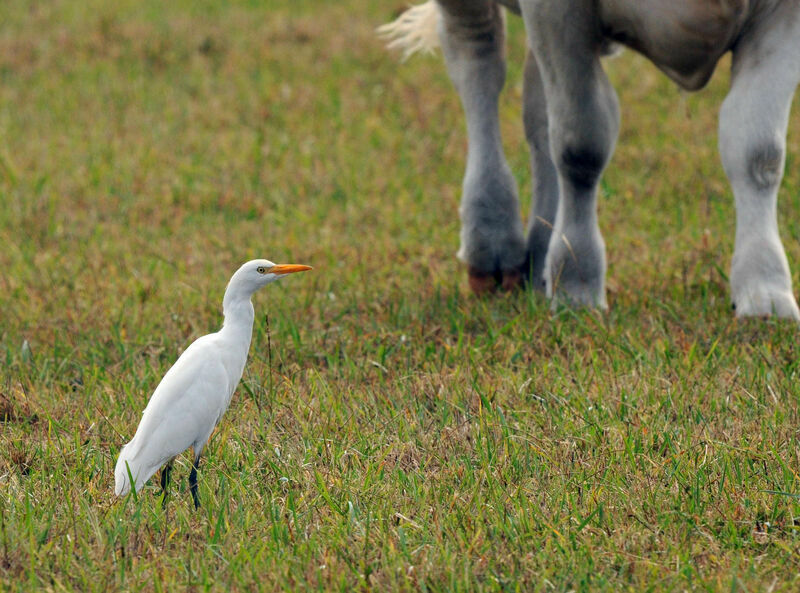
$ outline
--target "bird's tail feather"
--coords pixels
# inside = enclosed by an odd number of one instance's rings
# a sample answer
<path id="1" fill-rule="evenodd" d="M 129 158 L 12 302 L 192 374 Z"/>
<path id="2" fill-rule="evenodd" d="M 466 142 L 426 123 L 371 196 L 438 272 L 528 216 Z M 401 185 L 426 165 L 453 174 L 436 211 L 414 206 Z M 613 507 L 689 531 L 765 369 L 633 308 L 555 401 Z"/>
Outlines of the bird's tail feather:
<path id="1" fill-rule="evenodd" d="M 130 492 L 132 483 L 135 484 L 134 488 L 137 493 L 141 488 L 158 469 L 161 464 L 154 466 L 145 466 L 132 457 L 128 455 L 129 444 L 123 447 L 115 467 L 115 495 L 120 496 L 125 496 Z"/>
<path id="2" fill-rule="evenodd" d="M 134 474 L 134 468 L 130 467 L 128 460 L 125 454 L 125 446 L 121 451 L 115 467 L 115 495 L 120 496 L 126 495 L 130 490 L 131 478 Z"/>

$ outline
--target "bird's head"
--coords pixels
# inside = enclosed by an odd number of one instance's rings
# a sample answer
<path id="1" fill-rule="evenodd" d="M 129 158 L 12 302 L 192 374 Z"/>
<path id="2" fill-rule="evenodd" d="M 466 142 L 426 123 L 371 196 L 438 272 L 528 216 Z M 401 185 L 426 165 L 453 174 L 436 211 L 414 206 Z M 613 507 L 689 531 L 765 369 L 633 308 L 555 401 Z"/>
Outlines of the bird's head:
<path id="1" fill-rule="evenodd" d="M 265 259 L 256 259 L 243 264 L 232 277 L 229 286 L 236 289 L 236 292 L 241 292 L 245 294 L 251 294 L 264 286 L 280 279 L 291 273 L 306 271 L 313 269 L 309 266 L 296 264 L 277 264 Z"/>

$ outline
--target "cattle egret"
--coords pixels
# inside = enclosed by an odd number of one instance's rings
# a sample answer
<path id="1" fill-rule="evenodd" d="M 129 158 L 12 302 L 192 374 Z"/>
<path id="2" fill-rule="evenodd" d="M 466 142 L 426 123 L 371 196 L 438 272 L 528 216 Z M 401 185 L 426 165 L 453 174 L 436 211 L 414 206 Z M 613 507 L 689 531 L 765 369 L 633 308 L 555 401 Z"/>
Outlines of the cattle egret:
<path id="1" fill-rule="evenodd" d="M 161 476 L 161 484 L 164 491 L 164 504 L 173 459 L 189 448 L 193 448 L 193 464 L 189 481 L 195 508 L 200 507 L 197 492 L 197 473 L 201 453 L 211 434 L 229 405 L 234 391 L 242 376 L 251 340 L 255 312 L 250 298 L 257 290 L 291 273 L 311 270 L 310 266 L 291 264 L 276 264 L 264 259 L 248 261 L 236 271 L 229 282 L 223 298 L 224 325 L 218 332 L 200 337 L 187 348 L 165 375 L 153 394 L 142 415 L 142 419 L 132 440 L 122 448 L 115 469 L 115 495 L 122 496 L 129 493 L 132 481 L 137 492 L 162 465 L 167 464 Z"/>

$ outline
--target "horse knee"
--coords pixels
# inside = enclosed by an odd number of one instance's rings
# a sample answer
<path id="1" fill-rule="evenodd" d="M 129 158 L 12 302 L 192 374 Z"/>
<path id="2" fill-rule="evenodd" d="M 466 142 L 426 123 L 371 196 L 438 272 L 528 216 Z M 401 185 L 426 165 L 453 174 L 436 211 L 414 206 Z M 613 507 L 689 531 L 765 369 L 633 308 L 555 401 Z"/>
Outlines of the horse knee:
<path id="1" fill-rule="evenodd" d="M 783 174 L 784 158 L 784 147 L 776 140 L 753 144 L 747 151 L 746 160 L 747 164 L 746 173 L 749 181 L 758 191 L 770 191 L 779 184 Z"/>
<path id="2" fill-rule="evenodd" d="M 719 132 L 719 149 L 724 169 L 734 188 L 734 194 L 737 190 L 747 193 L 768 193 L 776 191 L 783 175 L 785 158 L 785 139 L 777 122 L 769 117 L 769 110 L 753 111 L 752 100 L 748 94 L 732 91 L 723 103 L 720 113 Z"/>
<path id="3" fill-rule="evenodd" d="M 779 138 L 755 138 L 741 137 L 729 138 L 723 132 L 720 136 L 720 151 L 724 169 L 735 189 L 739 188 L 744 192 L 759 194 L 764 192 L 769 193 L 776 191 L 783 175 L 785 158 L 785 145 Z"/>
<path id="4" fill-rule="evenodd" d="M 613 138 L 608 127 L 602 120 L 594 119 L 585 122 L 581 132 L 569 131 L 554 135 L 553 157 L 555 165 L 563 180 L 567 182 L 572 189 L 582 192 L 589 190 L 596 186 L 613 150 Z"/>
<path id="5" fill-rule="evenodd" d="M 553 141 L 553 155 L 555 163 L 562 177 L 571 184 L 573 188 L 579 191 L 586 191 L 595 187 L 612 154 L 619 126 L 619 109 L 616 96 L 610 88 L 605 92 L 596 93 L 595 101 L 573 109 L 572 117 L 561 119 L 569 125 L 562 127 L 556 122 L 555 130 L 550 130 Z"/>
<path id="6" fill-rule="evenodd" d="M 602 173 L 608 158 L 608 152 L 599 149 L 588 144 L 565 145 L 558 156 L 558 166 L 563 175 L 578 189 L 590 189 L 596 185 Z"/>

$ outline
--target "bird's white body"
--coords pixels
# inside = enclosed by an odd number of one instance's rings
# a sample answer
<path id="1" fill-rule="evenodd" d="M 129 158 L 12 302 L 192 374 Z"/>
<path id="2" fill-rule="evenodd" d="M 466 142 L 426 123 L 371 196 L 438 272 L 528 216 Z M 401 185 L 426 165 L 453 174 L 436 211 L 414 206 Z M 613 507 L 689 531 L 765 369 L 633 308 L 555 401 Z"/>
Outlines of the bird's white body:
<path id="1" fill-rule="evenodd" d="M 137 492 L 160 467 L 190 447 L 199 454 L 230 403 L 232 395 L 242 376 L 249 348 L 252 323 L 252 316 L 244 343 L 240 340 L 232 340 L 227 325 L 217 333 L 204 336 L 192 343 L 165 375 L 144 411 L 141 422 L 134 437 L 122 450 L 115 470 L 116 494 L 123 495 L 129 491 L 128 467 L 136 482 Z"/>
<path id="2" fill-rule="evenodd" d="M 257 290 L 287 273 L 311 269 L 306 266 L 276 265 L 266 260 L 254 260 L 243 265 L 232 277 L 223 300 L 224 325 L 220 331 L 199 338 L 189 346 L 165 375 L 150 399 L 134 437 L 121 451 L 115 469 L 115 494 L 126 495 L 131 487 L 130 473 L 137 492 L 160 467 L 192 446 L 196 462 L 212 432 L 229 406 L 232 396 L 242 376 L 249 350 L 254 319 L 254 309 L 249 297 Z"/>

